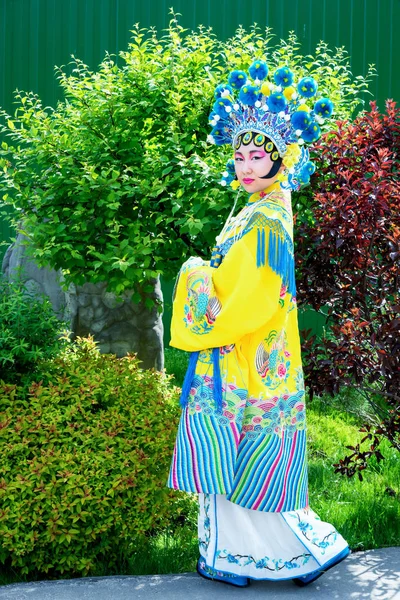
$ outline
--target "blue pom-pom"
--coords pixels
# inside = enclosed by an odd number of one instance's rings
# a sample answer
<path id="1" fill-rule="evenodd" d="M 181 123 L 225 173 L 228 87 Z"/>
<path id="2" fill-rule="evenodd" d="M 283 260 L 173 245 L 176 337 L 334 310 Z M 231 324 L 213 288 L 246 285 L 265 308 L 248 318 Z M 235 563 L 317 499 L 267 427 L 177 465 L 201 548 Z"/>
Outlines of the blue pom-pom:
<path id="1" fill-rule="evenodd" d="M 268 67 L 266 63 L 265 62 L 256 60 L 252 64 L 249 69 L 249 73 L 252 78 L 261 80 L 265 79 L 268 74 Z"/>
<path id="2" fill-rule="evenodd" d="M 306 77 L 301 79 L 297 87 L 298 93 L 302 96 L 306 98 L 310 98 L 314 96 L 317 92 L 318 86 L 315 80 L 311 77 Z"/>
<path id="3" fill-rule="evenodd" d="M 274 80 L 277 85 L 284 87 L 284 88 L 289 86 L 292 85 L 294 77 L 293 73 L 292 73 L 288 67 L 282 67 L 278 69 L 277 69 L 274 74 Z"/>
<path id="4" fill-rule="evenodd" d="M 331 116 L 333 112 L 334 105 L 333 105 L 332 101 L 327 98 L 321 98 L 315 103 L 314 108 L 314 112 L 324 118 L 327 118 Z"/>
<path id="5" fill-rule="evenodd" d="M 316 168 L 314 164 L 310 161 L 308 161 L 304 166 L 302 170 L 303 172 L 308 174 L 310 176 L 315 173 Z"/>
<path id="6" fill-rule="evenodd" d="M 245 84 L 247 80 L 247 76 L 245 72 L 240 70 L 235 70 L 230 73 L 230 74 L 228 79 L 229 83 L 234 89 L 239 90 Z"/>
<path id="7" fill-rule="evenodd" d="M 311 117 L 305 110 L 300 110 L 293 113 L 291 117 L 291 123 L 294 129 L 303 130 L 307 129 L 307 127 L 311 125 L 312 121 Z"/>
<path id="8" fill-rule="evenodd" d="M 218 124 L 212 129 L 211 134 L 214 139 L 216 145 L 223 145 L 229 143 L 230 140 L 226 140 L 226 137 L 222 127 L 223 126 Z"/>
<path id="9" fill-rule="evenodd" d="M 303 168 L 296 176 L 296 178 L 299 184 L 304 186 L 308 184 L 310 180 L 310 176 L 307 171 Z"/>
<path id="10" fill-rule="evenodd" d="M 235 179 L 236 175 L 235 168 L 235 164 L 233 159 L 229 159 L 227 163 L 226 164 L 225 171 L 222 175 L 222 181 L 225 181 L 227 186 L 228 185 Z M 224 185 L 226 184 L 221 184 Z"/>
<path id="11" fill-rule="evenodd" d="M 221 97 L 223 92 L 224 92 L 228 91 L 231 95 L 233 94 L 233 90 L 231 86 L 227 84 L 219 84 L 216 88 L 214 92 L 214 97 L 217 99 Z"/>
<path id="12" fill-rule="evenodd" d="M 239 95 L 239 99 L 241 103 L 246 105 L 253 106 L 258 99 L 260 94 L 259 88 L 245 84 L 241 89 Z"/>
<path id="13" fill-rule="evenodd" d="M 287 102 L 283 94 L 279 92 L 275 92 L 268 97 L 266 102 L 270 111 L 274 113 L 278 113 L 284 110 L 285 110 L 286 106 L 287 106 Z"/>
<path id="14" fill-rule="evenodd" d="M 304 141 L 310 143 L 315 141 L 319 139 L 321 132 L 320 127 L 314 122 L 312 122 L 302 133 L 301 137 L 302 137 Z"/>
<path id="15" fill-rule="evenodd" d="M 233 159 L 229 159 L 226 164 L 226 170 L 230 175 L 235 176 L 235 163 Z"/>
<path id="16" fill-rule="evenodd" d="M 225 98 L 218 98 L 215 102 L 212 110 L 222 118 L 226 118 L 227 117 L 229 112 L 231 112 L 232 108 L 232 103 L 229 99 Z M 228 108 L 228 111 L 225 109 Z"/>

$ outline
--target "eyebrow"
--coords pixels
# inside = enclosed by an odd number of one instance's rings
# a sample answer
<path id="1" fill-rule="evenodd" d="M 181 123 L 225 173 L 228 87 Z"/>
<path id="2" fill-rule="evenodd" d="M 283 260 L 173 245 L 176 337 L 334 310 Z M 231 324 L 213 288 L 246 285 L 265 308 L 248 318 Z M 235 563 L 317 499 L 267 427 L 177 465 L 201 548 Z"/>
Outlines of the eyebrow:
<path id="1" fill-rule="evenodd" d="M 261 149 L 259 150 L 254 150 L 250 151 L 249 155 L 250 154 L 251 155 L 255 153 L 265 153 L 265 151 Z M 235 155 L 238 154 L 242 156 L 244 155 L 239 151 L 235 151 Z"/>

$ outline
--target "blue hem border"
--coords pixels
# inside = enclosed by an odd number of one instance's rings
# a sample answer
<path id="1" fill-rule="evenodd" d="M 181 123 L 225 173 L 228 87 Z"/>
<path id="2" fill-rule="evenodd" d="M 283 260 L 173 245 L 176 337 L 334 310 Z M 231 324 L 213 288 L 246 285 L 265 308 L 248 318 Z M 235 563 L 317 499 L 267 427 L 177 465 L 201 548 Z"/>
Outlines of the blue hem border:
<path id="1" fill-rule="evenodd" d="M 260 578 L 249 575 L 240 575 L 236 573 L 231 572 L 215 567 L 215 553 L 214 556 L 214 566 L 210 566 L 205 559 L 201 555 L 201 558 L 205 563 L 207 567 L 213 569 L 226 575 L 233 575 L 239 577 L 246 577 L 249 579 L 257 581 L 284 581 L 296 579 L 301 579 L 315 573 L 316 574 L 324 571 L 326 567 L 327 570 L 330 566 L 334 566 L 334 561 L 341 557 L 346 550 L 350 550 L 348 545 L 346 548 L 342 549 L 337 555 L 318 568 L 302 574 L 296 576 L 295 572 L 291 577 L 279 577 L 275 578 L 267 577 L 260 577 Z M 350 552 L 345 555 L 347 556 Z"/>

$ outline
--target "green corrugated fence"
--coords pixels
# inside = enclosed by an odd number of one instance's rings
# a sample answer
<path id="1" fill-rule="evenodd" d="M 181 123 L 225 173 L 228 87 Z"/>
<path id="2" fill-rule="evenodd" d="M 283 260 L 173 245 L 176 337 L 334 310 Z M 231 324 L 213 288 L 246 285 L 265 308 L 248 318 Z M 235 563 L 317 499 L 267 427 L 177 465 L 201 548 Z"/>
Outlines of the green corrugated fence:
<path id="1" fill-rule="evenodd" d="M 276 0 L 233 0 L 205 1 L 191 0 L 97 0 L 0 0 L 0 105 L 12 111 L 12 94 L 16 88 L 37 91 L 47 105 L 54 105 L 59 95 L 52 67 L 67 64 L 73 53 L 94 69 L 107 51 L 116 54 L 128 46 L 131 26 L 138 21 L 143 27 L 155 26 L 159 32 L 166 27 L 170 18 L 169 7 L 173 4 L 175 12 L 181 13 L 180 21 L 183 26 L 192 29 L 201 24 L 212 27 L 218 38 L 225 39 L 232 35 L 239 25 L 249 28 L 256 21 L 261 27 L 270 26 L 278 38 L 285 37 L 292 29 L 298 36 L 304 52 L 311 52 L 322 38 L 332 47 L 344 46 L 350 54 L 354 76 L 365 73 L 370 62 L 376 65 L 379 75 L 371 85 L 371 91 L 381 105 L 387 97 L 400 98 L 400 82 L 396 69 L 400 48 L 400 0 Z"/>

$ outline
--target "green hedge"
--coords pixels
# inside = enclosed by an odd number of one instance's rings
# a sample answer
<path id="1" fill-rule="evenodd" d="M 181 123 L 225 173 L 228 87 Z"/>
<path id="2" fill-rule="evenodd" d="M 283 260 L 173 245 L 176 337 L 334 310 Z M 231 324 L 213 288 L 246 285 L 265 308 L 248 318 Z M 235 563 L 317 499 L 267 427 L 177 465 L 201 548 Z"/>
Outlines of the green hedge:
<path id="1" fill-rule="evenodd" d="M 106 565 L 108 570 L 115 568 L 123 556 L 130 554 L 144 543 L 148 535 L 177 523 L 180 514 L 190 512 L 191 498 L 165 488 L 179 416 L 178 389 L 172 386 L 167 375 L 140 369 L 138 360 L 133 355 L 119 360 L 114 355 L 101 355 L 91 338 L 72 343 L 56 358 L 43 364 L 39 379 L 27 389 L 0 381 L 0 440 L 2 451 L 0 457 L 0 562 L 24 573 L 47 573 L 49 577 L 64 574 L 95 574 L 100 563 Z"/>

